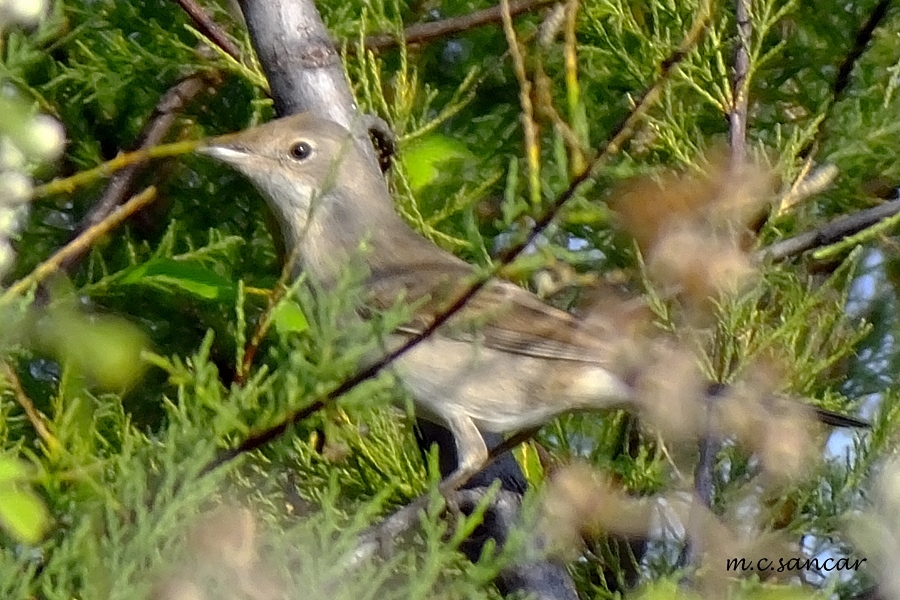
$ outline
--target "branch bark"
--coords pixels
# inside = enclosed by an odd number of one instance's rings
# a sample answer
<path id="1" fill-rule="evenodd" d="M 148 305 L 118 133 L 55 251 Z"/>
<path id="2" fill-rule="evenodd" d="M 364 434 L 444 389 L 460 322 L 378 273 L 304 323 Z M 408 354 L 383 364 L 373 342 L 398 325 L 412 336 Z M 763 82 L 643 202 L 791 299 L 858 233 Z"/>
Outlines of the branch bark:
<path id="1" fill-rule="evenodd" d="M 378 157 L 369 138 L 367 120 L 359 114 L 338 54 L 312 0 L 239 0 L 256 51 L 269 83 L 276 110 L 281 117 L 302 112 L 310 112 L 342 125 L 353 132 L 356 142 L 370 161 L 371 167 L 380 171 Z"/>
<path id="2" fill-rule="evenodd" d="M 425 43 L 435 39 L 445 37 L 479 27 L 497 23 L 503 19 L 500 5 L 463 15 L 432 22 L 414 24 L 404 30 L 403 39 L 399 39 L 395 34 L 376 34 L 368 36 L 365 40 L 366 49 L 376 51 L 388 49 L 398 46 L 404 42 L 408 45 Z M 509 15 L 512 17 L 553 4 L 559 0 L 521 0 L 509 3 Z"/>
<path id="3" fill-rule="evenodd" d="M 218 24 L 214 21 L 206 11 L 193 0 L 175 0 L 190 17 L 193 21 L 199 31 L 217 45 L 223 51 L 236 60 L 240 61 L 240 53 L 238 48 L 231 40 Z"/>
<path id="4" fill-rule="evenodd" d="M 778 261 L 792 258 L 810 250 L 834 244 L 875 224 L 882 220 L 900 213 L 900 198 L 879 205 L 875 207 L 837 218 L 830 222 L 820 227 L 791 238 L 786 239 L 759 250 L 753 255 L 757 261 Z"/>

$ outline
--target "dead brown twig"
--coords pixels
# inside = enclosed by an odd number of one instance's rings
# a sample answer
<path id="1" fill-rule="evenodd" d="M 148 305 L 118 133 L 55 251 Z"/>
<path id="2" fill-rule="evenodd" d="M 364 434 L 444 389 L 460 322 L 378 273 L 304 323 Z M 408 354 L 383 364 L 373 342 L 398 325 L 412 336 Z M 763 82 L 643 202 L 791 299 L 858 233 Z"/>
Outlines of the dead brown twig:
<path id="1" fill-rule="evenodd" d="M 0 361 L 0 377 L 6 380 L 16 400 L 23 410 L 38 435 L 45 443 L 50 451 L 54 451 L 60 447 L 60 443 L 50 430 L 44 417 L 35 407 L 33 402 L 24 391 L 17 373 L 7 361 Z"/>
<path id="2" fill-rule="evenodd" d="M 146 149 L 160 144 L 171 129 L 177 117 L 191 101 L 210 86 L 218 85 L 222 79 L 217 71 L 201 71 L 183 78 L 165 92 L 161 97 L 147 121 L 135 149 Z M 81 221 L 79 225 L 79 233 L 87 230 L 101 222 L 121 204 L 133 188 L 136 181 L 145 168 L 142 163 L 128 166 L 113 174 L 103 194 Z M 83 257 L 83 254 L 72 254 L 59 266 L 68 272 L 73 272 Z"/>

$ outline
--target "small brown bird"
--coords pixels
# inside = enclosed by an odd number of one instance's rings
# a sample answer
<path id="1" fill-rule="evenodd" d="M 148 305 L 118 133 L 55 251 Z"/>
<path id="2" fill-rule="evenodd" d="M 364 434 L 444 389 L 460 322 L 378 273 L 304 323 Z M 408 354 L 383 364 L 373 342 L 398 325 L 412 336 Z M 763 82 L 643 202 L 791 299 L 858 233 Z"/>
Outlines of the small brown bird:
<path id="1" fill-rule="evenodd" d="M 413 348 L 395 363 L 395 372 L 412 393 L 421 416 L 448 426 L 455 436 L 460 464 L 457 475 L 466 477 L 483 464 L 488 452 L 479 429 L 505 433 L 541 426 L 564 412 L 639 406 L 638 395 L 615 355 L 616 333 L 609 328 L 592 325 L 547 304 L 528 291 L 509 282 L 492 279 L 470 302 L 433 336 Z M 365 284 L 377 308 L 389 308 L 401 299 L 417 307 L 412 319 L 393 334 L 387 345 L 393 347 L 422 330 L 476 280 L 476 269 L 417 234 L 398 216 L 383 178 L 368 168 L 349 131 L 336 124 L 304 113 L 210 141 L 201 151 L 235 168 L 252 182 L 276 213 L 288 251 L 299 251 L 299 268 L 326 287 L 334 284 L 351 263 L 364 263 L 368 274 Z M 837 425 L 864 426 L 864 422 L 820 410 L 821 419 Z"/>

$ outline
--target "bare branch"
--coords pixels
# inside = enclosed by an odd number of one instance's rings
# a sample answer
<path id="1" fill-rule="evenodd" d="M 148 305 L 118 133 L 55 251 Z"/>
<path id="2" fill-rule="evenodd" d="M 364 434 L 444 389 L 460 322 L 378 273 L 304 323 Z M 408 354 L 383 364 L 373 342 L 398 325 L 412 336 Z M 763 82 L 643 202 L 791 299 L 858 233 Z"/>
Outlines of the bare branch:
<path id="1" fill-rule="evenodd" d="M 239 0 L 258 57 L 271 87 L 271 93 L 277 113 L 282 116 L 305 112 L 316 114 L 344 126 L 353 132 L 358 146 L 369 160 L 372 167 L 380 169 L 378 158 L 369 139 L 368 124 L 359 115 L 338 54 L 329 38 L 328 33 L 312 0 L 268 0 L 264 2 L 249 0 Z"/>
<path id="2" fill-rule="evenodd" d="M 868 19 L 858 30 L 853 44 L 839 67 L 832 89 L 831 97 L 827 110 L 830 114 L 834 107 L 841 99 L 850 81 L 850 75 L 854 67 L 865 51 L 874 34 L 875 29 L 881 24 L 886 16 L 892 0 L 882 0 L 874 8 Z M 814 137 L 799 153 L 802 158 L 813 154 L 819 142 L 826 135 L 824 125 L 828 122 L 827 113 L 825 118 L 821 119 L 819 128 Z"/>
<path id="3" fill-rule="evenodd" d="M 392 34 L 376 34 L 368 36 L 364 42 L 366 49 L 375 51 L 388 49 L 400 45 L 404 40 L 407 45 L 424 43 L 479 27 L 497 23 L 503 19 L 500 5 L 463 15 L 432 22 L 415 24 L 405 29 L 402 41 Z M 508 12 L 511 18 L 523 13 L 537 10 L 554 3 L 558 0 L 520 0 L 509 4 Z"/>
<path id="4" fill-rule="evenodd" d="M 731 152 L 731 162 L 732 168 L 739 168 L 744 162 L 746 158 L 746 135 L 748 108 L 749 84 L 749 48 L 752 30 L 749 12 L 749 0 L 736 0 L 736 21 L 738 37 L 738 45 L 735 56 L 732 92 L 732 106 L 729 115 L 729 141 Z"/>
<path id="5" fill-rule="evenodd" d="M 212 18 L 207 12 L 193 0 L 175 0 L 190 17 L 194 22 L 198 30 L 209 39 L 215 43 L 219 48 L 237 61 L 240 61 L 240 53 L 239 49 L 231 40 L 224 31 Z"/>
<path id="6" fill-rule="evenodd" d="M 865 210 L 838 218 L 822 226 L 794 237 L 786 239 L 759 250 L 754 255 L 754 259 L 758 261 L 777 261 L 789 259 L 810 250 L 834 244 L 877 223 L 882 220 L 900 213 L 900 200 L 893 200 Z"/>

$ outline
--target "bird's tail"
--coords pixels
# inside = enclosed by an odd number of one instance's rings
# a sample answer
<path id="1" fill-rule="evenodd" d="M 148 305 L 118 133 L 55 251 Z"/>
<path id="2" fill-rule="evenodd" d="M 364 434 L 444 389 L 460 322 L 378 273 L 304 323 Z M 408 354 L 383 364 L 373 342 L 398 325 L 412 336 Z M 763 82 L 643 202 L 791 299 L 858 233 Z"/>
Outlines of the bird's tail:
<path id="1" fill-rule="evenodd" d="M 871 425 L 869 422 L 861 419 L 818 407 L 811 407 L 814 412 L 817 419 L 822 423 L 833 427 L 870 429 Z M 728 388 L 727 384 L 717 383 L 710 383 L 707 387 L 707 394 L 711 399 L 720 396 L 726 392 Z"/>

